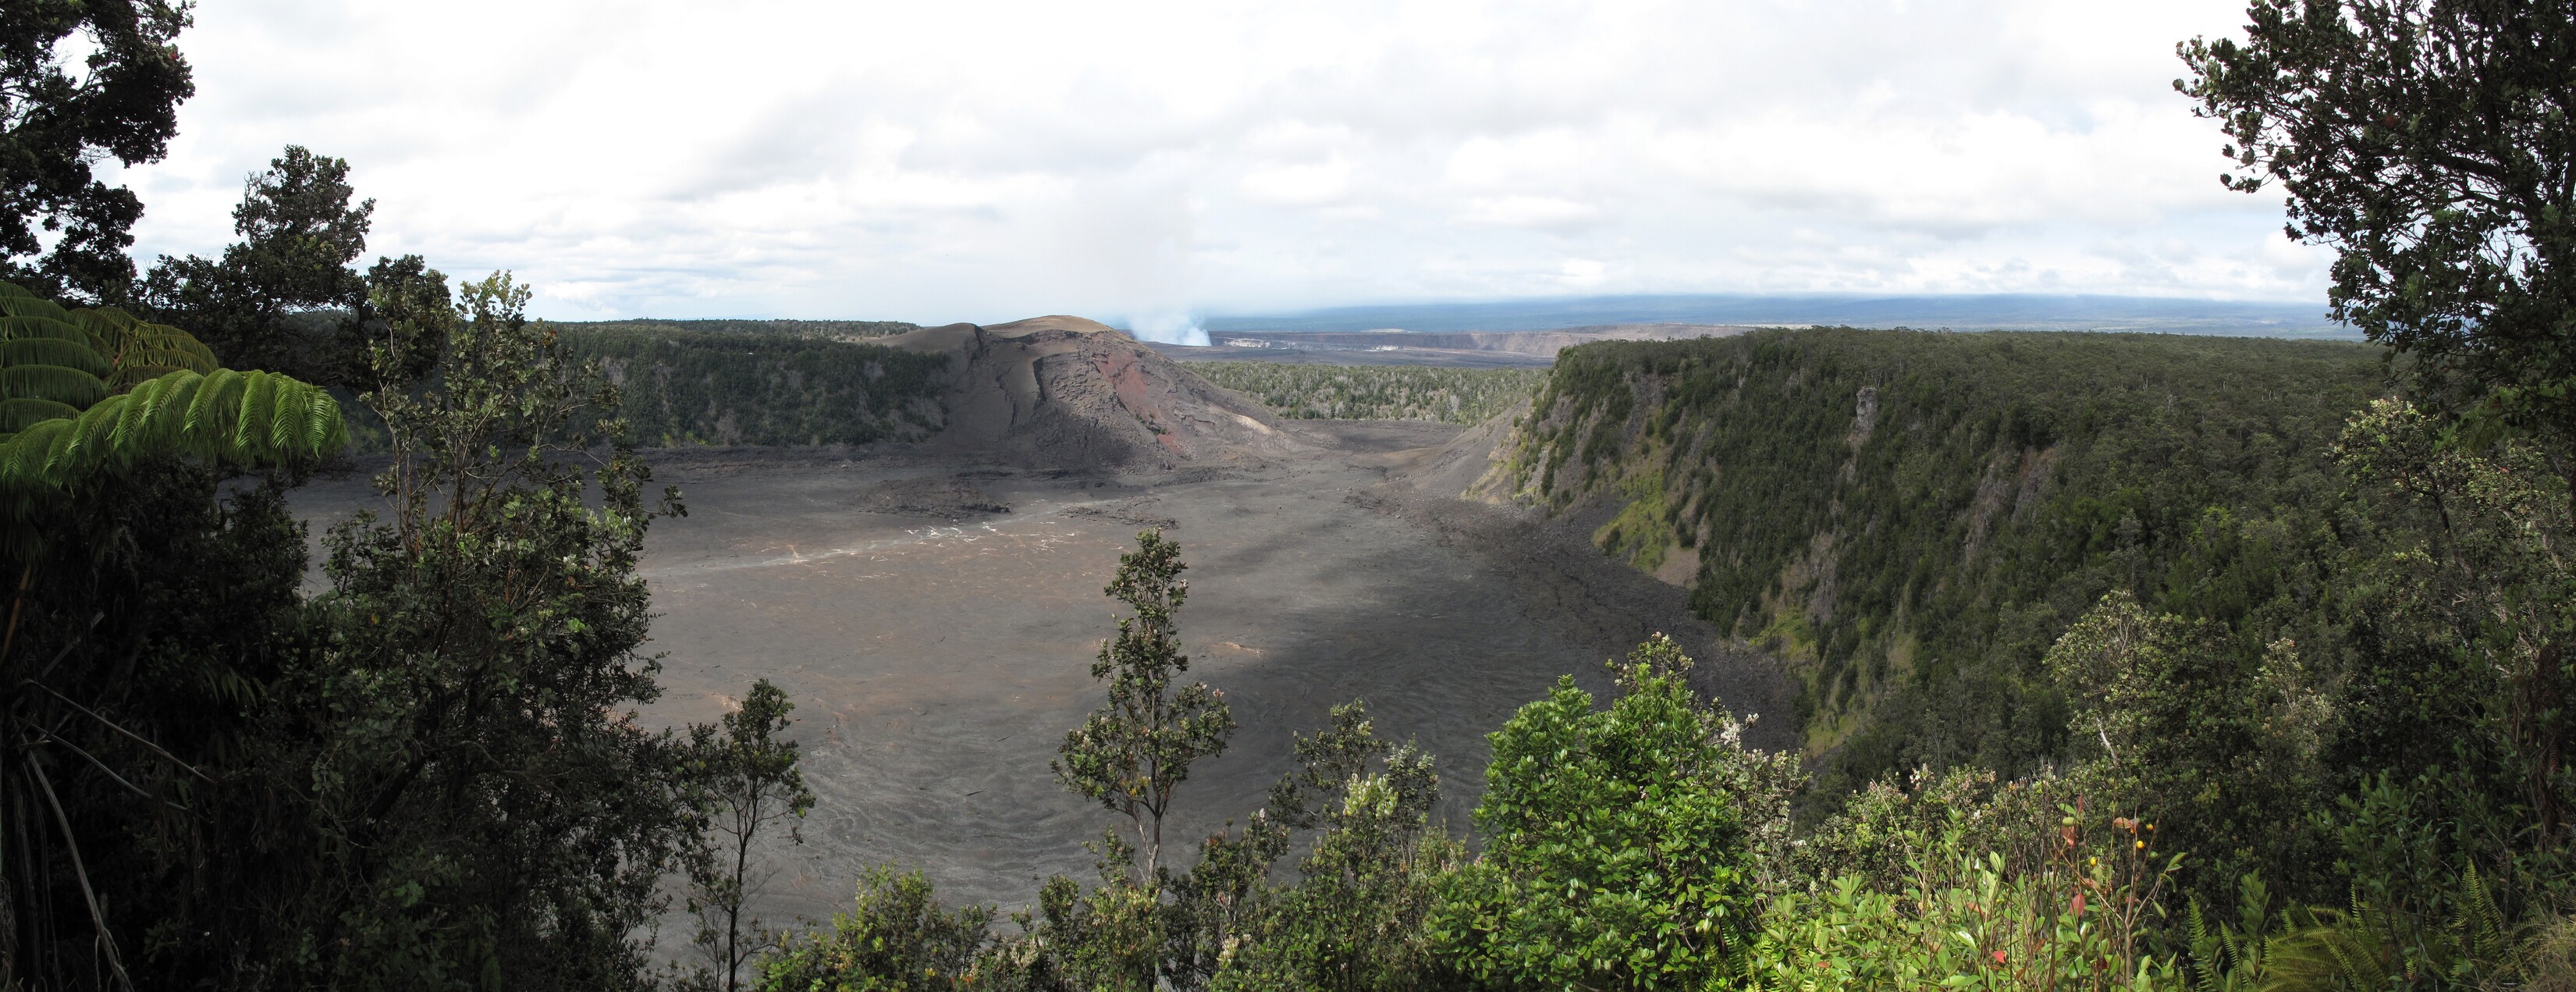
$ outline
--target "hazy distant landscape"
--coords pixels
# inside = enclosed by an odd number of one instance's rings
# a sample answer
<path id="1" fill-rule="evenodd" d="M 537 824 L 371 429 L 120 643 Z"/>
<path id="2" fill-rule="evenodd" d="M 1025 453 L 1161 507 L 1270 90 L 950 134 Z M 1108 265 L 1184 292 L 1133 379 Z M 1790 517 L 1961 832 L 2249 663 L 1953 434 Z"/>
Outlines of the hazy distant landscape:
<path id="1" fill-rule="evenodd" d="M 1203 321 L 1208 331 L 1358 331 L 1389 328 L 1418 332 L 1537 330 L 1613 324 L 1670 324 L 1895 327 L 1967 330 L 2103 330 L 2169 333 L 2360 339 L 2359 333 L 2328 320 L 2324 303 L 2242 302 L 2204 299 L 2085 295 L 1991 294 L 1874 296 L 1850 294 L 1706 294 L 1584 297 L 1533 301 L 1429 303 L 1342 307 L 1264 315 L 1216 315 Z"/>

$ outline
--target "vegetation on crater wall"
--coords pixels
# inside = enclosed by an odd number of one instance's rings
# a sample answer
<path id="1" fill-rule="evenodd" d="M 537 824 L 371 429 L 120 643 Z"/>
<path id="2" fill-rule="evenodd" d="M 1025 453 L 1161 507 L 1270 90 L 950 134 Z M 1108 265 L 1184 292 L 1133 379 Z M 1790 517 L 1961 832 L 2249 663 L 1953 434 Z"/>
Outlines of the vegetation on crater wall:
<path id="1" fill-rule="evenodd" d="M 559 331 L 575 356 L 598 359 L 621 389 L 630 436 L 647 445 L 817 445 L 919 439 L 945 423 L 938 401 L 948 358 L 871 345 L 817 338 L 674 330 L 654 325 L 564 325 Z"/>
<path id="2" fill-rule="evenodd" d="M 558 323 L 562 329 L 582 333 L 630 332 L 652 334 L 680 333 L 783 337 L 818 340 L 860 341 L 897 335 L 921 329 L 921 325 L 897 321 L 766 319 L 678 319 L 635 318 L 619 320 Z"/>
<path id="3" fill-rule="evenodd" d="M 2164 610 L 2241 625 L 2241 640 L 2255 646 L 2294 632 L 2315 602 L 2320 508 L 2334 504 L 2338 484 L 2324 458 L 2347 417 L 2384 389 L 2385 371 L 2371 348 L 2323 343 L 2103 334 L 1954 334 L 1817 329 L 1688 342 L 1599 344 L 1568 350 L 1511 444 L 1505 488 L 1559 512 L 1600 505 L 1616 513 L 1597 535 L 1603 548 L 1651 570 L 1668 553 L 1694 553 L 1693 606 L 1712 621 L 1794 657 L 1805 680 L 1796 715 L 1852 786 L 1899 767 L 1968 763 L 2021 771 L 2060 751 L 2059 702 L 2040 674 L 2040 656 L 2063 629 L 2108 590 L 2127 587 Z"/>
<path id="4" fill-rule="evenodd" d="M 1243 393 L 1285 417 L 1304 419 L 1376 419 L 1433 421 L 1472 425 L 1507 411 L 1528 398 L 1547 378 L 1546 368 L 1467 369 L 1434 367 L 1309 365 L 1274 362 L 1189 362 L 1184 365 L 1214 384 Z"/>

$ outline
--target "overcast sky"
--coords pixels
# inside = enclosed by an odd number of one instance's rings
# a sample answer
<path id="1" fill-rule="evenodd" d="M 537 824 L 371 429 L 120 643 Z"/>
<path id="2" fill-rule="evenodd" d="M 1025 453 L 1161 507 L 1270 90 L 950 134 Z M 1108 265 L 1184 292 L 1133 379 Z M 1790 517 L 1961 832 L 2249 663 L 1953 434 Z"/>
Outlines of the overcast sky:
<path id="1" fill-rule="evenodd" d="M 2177 39 L 2236 31 L 2243 0 L 1896 0 L 1504 3 L 1310 0 L 1265 3 L 675 2 L 204 2 L 182 41 L 200 84 L 167 160 L 128 174 L 147 204 L 137 255 L 219 252 L 243 178 L 292 142 L 350 160 L 360 193 L 378 200 L 372 254 L 420 253 L 453 276 L 510 268 L 534 285 L 545 316 L 788 316 L 991 322 L 1055 311 L 1132 321 L 1370 302 L 1664 292 L 2083 292 L 2321 301 L 2328 254 L 2284 239 L 2279 202 L 2219 188 L 2221 136 L 2172 91 Z"/>

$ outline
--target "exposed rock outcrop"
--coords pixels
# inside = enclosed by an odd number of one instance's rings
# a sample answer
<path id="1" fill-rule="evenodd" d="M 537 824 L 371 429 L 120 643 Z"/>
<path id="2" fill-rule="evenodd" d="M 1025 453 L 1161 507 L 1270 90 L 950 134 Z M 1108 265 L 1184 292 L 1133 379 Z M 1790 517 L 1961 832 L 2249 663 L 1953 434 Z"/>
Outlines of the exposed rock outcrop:
<path id="1" fill-rule="evenodd" d="M 1049 316 L 990 326 L 958 324 L 929 328 L 882 340 L 885 345 L 906 350 L 950 355 L 946 428 L 935 442 L 1039 467 L 1145 469 L 1281 455 L 1307 448 L 1260 405 L 1212 384 L 1114 328 L 1079 317 Z"/>

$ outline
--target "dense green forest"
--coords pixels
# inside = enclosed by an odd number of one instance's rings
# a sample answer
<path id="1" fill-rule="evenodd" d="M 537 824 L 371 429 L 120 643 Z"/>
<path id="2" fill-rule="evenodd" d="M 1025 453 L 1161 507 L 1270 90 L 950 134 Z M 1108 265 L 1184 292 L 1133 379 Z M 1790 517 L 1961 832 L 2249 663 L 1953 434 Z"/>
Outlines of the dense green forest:
<path id="1" fill-rule="evenodd" d="M 1857 783 L 1898 767 L 1976 763 L 2018 774 L 2059 753 L 2064 743 L 2038 662 L 2050 643 L 2107 591 L 2130 588 L 2158 609 L 2237 624 L 2249 648 L 2309 632 L 2317 557 L 2331 552 L 2339 480 L 2329 460 L 2347 418 L 2390 387 L 2375 349 L 2359 345 L 2167 336 L 2080 334 L 1956 334 L 1819 329 L 1683 342 L 1605 343 L 1567 351 L 1507 454 L 1514 494 L 1560 510 L 1579 504 L 1617 509 L 1595 534 L 1603 548 L 1650 570 L 1687 555 L 1696 610 L 1716 623 L 1796 659 L 1806 686 L 1797 711 L 1813 751 L 1832 751 Z"/>
<path id="2" fill-rule="evenodd" d="M 920 329 L 922 325 L 892 321 L 762 319 L 635 319 L 582 322 L 557 322 L 566 331 L 586 333 L 636 332 L 649 333 L 679 332 L 734 335 L 769 335 L 799 338 L 850 341 L 897 335 Z"/>
<path id="3" fill-rule="evenodd" d="M 610 381 L 621 387 L 628 438 L 650 446 L 855 444 L 926 437 L 945 422 L 938 400 L 947 358 L 827 338 L 682 329 L 658 323 L 554 325 L 575 358 L 599 360 Z"/>
<path id="4" fill-rule="evenodd" d="M 1797 803 L 1820 831 L 1885 801 L 1964 773 L 2046 783 L 2074 768 L 2080 793 L 2150 815 L 2193 862 L 2172 880 L 2204 905 L 2225 905 L 2246 878 L 2320 905 L 2365 882 L 2353 866 L 2400 853 L 2355 849 L 2364 819 L 2421 832 L 2400 843 L 2406 857 L 2456 861 L 2436 873 L 2481 877 L 2545 906 L 2562 899 L 2568 852 L 2554 816 L 2567 783 L 2553 744 L 2567 716 L 2555 701 L 2515 703 L 2516 694 L 2556 684 L 2558 660 L 2529 641 L 2569 595 L 2554 549 L 2568 532 L 2568 486 L 2538 449 L 2518 442 L 2478 452 L 2447 447 L 2445 427 L 2406 399 L 2408 372 L 2363 345 L 2134 335 L 1932 333 L 1818 328 L 1688 342 L 1596 344 L 1568 350 L 1507 448 L 1503 489 L 1556 513 L 1585 514 L 1602 549 L 1648 569 L 1685 561 L 1698 613 L 1789 660 L 1802 685 L 1796 713 L 1816 775 Z"/>
<path id="5" fill-rule="evenodd" d="M 779 446 L 868 443 L 886 440 L 917 440 L 937 432 L 946 416 L 939 403 L 946 358 L 823 336 L 793 336 L 766 327 L 721 331 L 682 329 L 706 321 L 549 323 L 575 360 L 597 360 L 610 383 L 621 389 L 626 438 L 647 448 L 716 445 Z M 344 405 L 353 453 L 388 454 L 392 441 L 381 419 L 345 388 L 334 391 Z"/>
<path id="6" fill-rule="evenodd" d="M 1528 398 L 1546 377 L 1545 369 L 1467 369 L 1405 366 L 1341 366 L 1262 362 L 1188 362 L 1186 366 L 1217 385 L 1243 393 L 1286 417 L 1317 419 L 1389 419 L 1474 424 L 1500 413 Z"/>

